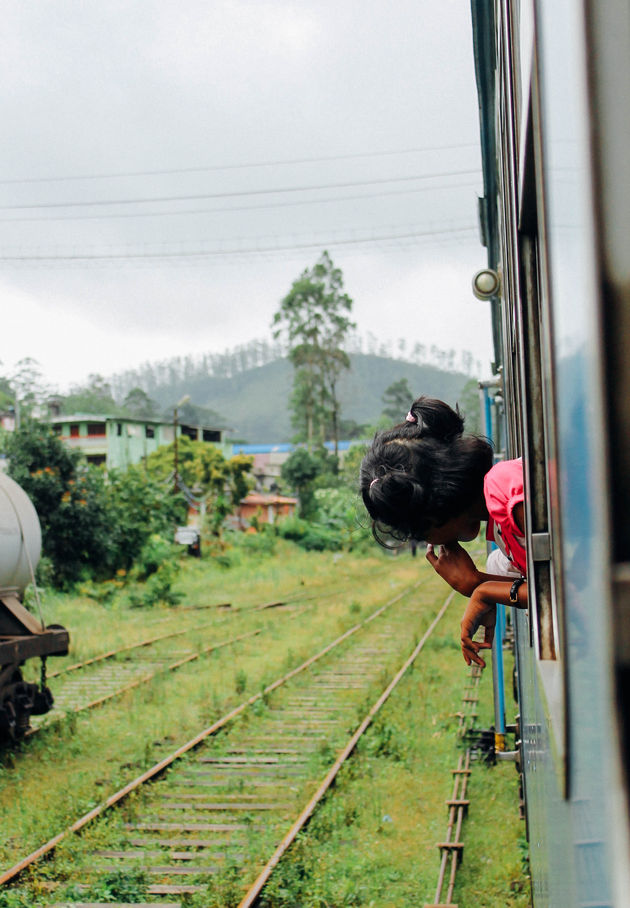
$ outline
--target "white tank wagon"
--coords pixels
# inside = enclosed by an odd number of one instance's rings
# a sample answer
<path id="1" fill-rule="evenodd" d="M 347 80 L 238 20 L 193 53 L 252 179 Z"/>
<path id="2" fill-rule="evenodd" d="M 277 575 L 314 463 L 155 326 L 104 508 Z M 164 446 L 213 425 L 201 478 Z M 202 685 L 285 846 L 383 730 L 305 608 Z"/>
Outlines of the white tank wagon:
<path id="1" fill-rule="evenodd" d="M 20 739 L 29 727 L 30 715 L 47 713 L 53 705 L 52 695 L 45 681 L 45 660 L 48 655 L 65 655 L 68 650 L 68 634 L 65 629 L 55 625 L 47 627 L 21 603 L 27 585 L 34 580 L 34 574 L 41 552 L 41 531 L 38 516 L 32 503 L 22 488 L 6 475 L 0 473 L 0 741 Z M 26 660 L 38 656 L 42 661 L 41 682 L 37 684 L 24 681 L 21 668 Z"/>

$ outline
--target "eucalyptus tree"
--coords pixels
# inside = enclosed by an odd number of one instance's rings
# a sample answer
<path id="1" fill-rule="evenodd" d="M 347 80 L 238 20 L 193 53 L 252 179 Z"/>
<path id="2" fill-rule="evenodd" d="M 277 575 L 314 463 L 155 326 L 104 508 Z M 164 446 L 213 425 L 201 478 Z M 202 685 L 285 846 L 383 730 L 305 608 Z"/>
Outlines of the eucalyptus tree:
<path id="1" fill-rule="evenodd" d="M 350 360 L 343 346 L 349 334 L 356 326 L 350 317 L 353 301 L 343 289 L 343 275 L 341 269 L 335 267 L 328 252 L 324 251 L 314 267 L 304 270 L 281 302 L 273 320 L 274 338 L 284 337 L 287 341 L 290 359 L 294 367 L 294 385 L 291 399 L 292 421 L 310 450 L 325 440 L 328 430 L 335 443 L 335 455 L 338 451 L 339 415 L 338 381 L 342 372 L 350 367 Z"/>

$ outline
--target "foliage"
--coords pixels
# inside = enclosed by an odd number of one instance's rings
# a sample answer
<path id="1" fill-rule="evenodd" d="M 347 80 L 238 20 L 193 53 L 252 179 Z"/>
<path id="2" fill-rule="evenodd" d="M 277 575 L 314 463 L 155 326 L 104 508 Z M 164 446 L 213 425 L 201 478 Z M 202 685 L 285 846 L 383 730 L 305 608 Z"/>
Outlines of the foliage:
<path id="1" fill-rule="evenodd" d="M 477 379 L 470 379 L 464 386 L 459 396 L 458 401 L 461 412 L 465 419 L 465 431 L 472 434 L 478 434 L 482 431 L 481 422 L 481 406 L 479 386 Z"/>
<path id="2" fill-rule="evenodd" d="M 142 388 L 134 387 L 127 394 L 123 402 L 123 408 L 130 416 L 138 418 L 155 418 L 158 414 L 158 409 L 157 405 Z"/>
<path id="3" fill-rule="evenodd" d="M 255 556 L 270 556 L 274 554 L 276 548 L 277 534 L 273 525 L 263 523 L 253 532 L 232 531 L 229 535 L 229 540 L 232 547 Z"/>
<path id="4" fill-rule="evenodd" d="M 18 482 L 31 498 L 39 517 L 42 529 L 42 551 L 52 566 L 54 582 L 59 586 L 66 586 L 81 578 L 104 579 L 129 568 L 152 533 L 169 532 L 185 512 L 181 498 L 167 494 L 163 487 L 138 467 L 132 467 L 123 473 L 112 472 L 107 480 L 102 469 L 84 465 L 76 451 L 68 449 L 47 426 L 30 421 L 10 435 L 6 443 L 6 452 L 9 458 L 9 475 Z"/>
<path id="5" fill-rule="evenodd" d="M 297 448 L 281 466 L 281 476 L 297 494 L 299 498 L 299 516 L 305 519 L 314 516 L 315 510 L 314 485 L 315 480 L 321 471 L 321 460 L 304 448 Z"/>
<path id="6" fill-rule="evenodd" d="M 367 451 L 367 446 L 364 444 L 353 444 L 346 452 L 341 465 L 340 472 L 340 478 L 344 485 L 358 493 L 359 474 L 361 463 Z"/>
<path id="7" fill-rule="evenodd" d="M 253 457 L 239 454 L 227 460 L 220 449 L 209 443 L 192 440 L 185 436 L 178 438 L 177 453 L 178 475 L 186 486 L 205 500 L 206 510 L 211 531 L 217 535 L 227 515 L 234 512 L 253 484 L 252 470 Z M 157 479 L 165 480 L 172 474 L 175 454 L 174 444 L 161 446 L 146 459 L 146 470 Z"/>
<path id="8" fill-rule="evenodd" d="M 135 464 L 123 472 L 110 471 L 107 489 L 107 506 L 117 553 L 113 563 L 109 566 L 109 570 L 129 569 L 136 560 L 146 544 L 154 535 L 172 536 L 173 527 L 186 521 L 186 504 L 183 496 L 174 494 L 147 471 Z"/>
<path id="9" fill-rule="evenodd" d="M 278 522 L 277 529 L 280 537 L 294 542 L 307 551 L 336 551 L 342 548 L 342 534 L 338 531 L 294 516 L 285 518 Z"/>
<path id="10" fill-rule="evenodd" d="M 394 382 L 385 389 L 382 399 L 384 404 L 383 415 L 391 422 L 395 424 L 402 422 L 411 405 L 415 397 L 409 386 L 408 380 L 406 377 Z"/>
<path id="11" fill-rule="evenodd" d="M 24 424 L 7 439 L 6 452 L 9 458 L 9 475 L 21 485 L 31 499 L 38 513 L 42 529 L 42 549 L 54 565 L 56 583 L 63 585 L 76 580 L 87 566 L 96 566 L 103 561 L 108 562 L 112 545 L 104 503 L 104 478 L 101 472 L 79 466 L 79 454 L 66 448 L 48 427 L 29 422 Z"/>
<path id="12" fill-rule="evenodd" d="M 105 378 L 98 374 L 90 374 L 85 385 L 76 385 L 72 387 L 69 394 L 59 398 L 62 413 L 68 415 L 76 413 L 99 414 L 114 414 L 120 412 L 120 407 L 113 398 L 111 386 Z"/>
<path id="13" fill-rule="evenodd" d="M 338 532 L 342 548 L 349 550 L 353 548 L 358 544 L 371 540 L 371 536 L 366 527 L 361 525 L 358 519 L 357 512 L 358 499 L 356 493 L 346 486 L 334 488 L 325 488 L 316 490 L 315 495 L 317 507 L 317 525 Z"/>
<path id="14" fill-rule="evenodd" d="M 183 599 L 183 593 L 172 589 L 180 571 L 180 564 L 171 558 L 161 563 L 145 582 L 136 589 L 129 590 L 129 600 L 132 607 L 150 607 L 160 603 L 168 605 L 176 605 Z"/>
<path id="15" fill-rule="evenodd" d="M 12 889 L 0 892 L 0 908 L 32 908 L 32 894 L 22 889 Z"/>
<path id="16" fill-rule="evenodd" d="M 9 377 L 4 389 L 12 395 L 17 423 L 32 418 L 36 408 L 42 405 L 49 392 L 44 383 L 39 363 L 31 357 L 27 357 L 18 361 L 13 372 Z"/>
<path id="17" fill-rule="evenodd" d="M 148 879 L 145 871 L 133 869 L 134 870 L 115 870 L 104 874 L 97 883 L 92 886 L 87 894 L 82 894 L 84 898 L 95 899 L 106 902 L 113 902 L 140 903 L 146 901 L 148 892 Z"/>
<path id="18" fill-rule="evenodd" d="M 335 267 L 328 253 L 324 251 L 315 266 L 302 272 L 274 315 L 275 337 L 285 334 L 288 342 L 290 359 L 295 369 L 293 393 L 291 399 L 292 421 L 298 432 L 298 438 L 307 442 L 309 451 L 314 442 L 322 443 L 329 432 L 337 447 L 340 404 L 338 393 L 338 383 L 341 373 L 350 368 L 350 361 L 343 345 L 349 333 L 356 325 L 348 318 L 352 308 L 352 300 L 343 290 L 343 276 L 341 270 Z"/>
<path id="19" fill-rule="evenodd" d="M 177 550 L 176 546 L 157 533 L 153 533 L 145 543 L 136 560 L 133 570 L 133 579 L 143 581 L 148 579 L 151 575 L 155 574 L 166 561 L 173 558 L 174 554 Z"/>

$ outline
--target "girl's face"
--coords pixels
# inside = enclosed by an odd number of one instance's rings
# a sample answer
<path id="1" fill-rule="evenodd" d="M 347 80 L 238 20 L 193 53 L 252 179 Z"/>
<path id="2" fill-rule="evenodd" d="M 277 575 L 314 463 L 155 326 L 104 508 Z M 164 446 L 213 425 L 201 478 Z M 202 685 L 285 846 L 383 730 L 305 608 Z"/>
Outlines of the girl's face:
<path id="1" fill-rule="evenodd" d="M 425 541 L 434 545 L 438 545 L 447 544 L 455 542 L 468 542 L 474 540 L 478 535 L 480 528 L 480 520 L 466 512 L 465 513 L 452 518 L 445 523 L 439 526 L 430 529 L 425 537 Z"/>

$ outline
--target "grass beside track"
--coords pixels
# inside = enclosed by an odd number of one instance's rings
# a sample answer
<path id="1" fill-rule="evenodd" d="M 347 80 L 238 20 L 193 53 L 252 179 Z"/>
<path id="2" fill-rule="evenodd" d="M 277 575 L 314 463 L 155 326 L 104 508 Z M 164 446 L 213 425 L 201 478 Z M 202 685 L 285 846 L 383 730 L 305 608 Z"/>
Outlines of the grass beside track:
<path id="1" fill-rule="evenodd" d="M 208 560 L 186 562 L 180 583 L 187 606 L 232 601 L 235 608 L 317 590 L 339 589 L 290 618 L 290 612 L 251 613 L 251 620 L 268 627 L 263 636 L 229 648 L 85 716 L 67 719 L 59 728 L 36 737 L 15 754 L 5 754 L 0 772 L 0 820 L 4 834 L 0 850 L 0 866 L 8 867 L 224 712 L 346 629 L 420 575 L 427 579 L 417 594 L 418 608 L 434 614 L 448 590 L 421 558 L 391 557 L 376 550 L 362 556 L 307 553 L 283 544 L 275 556 L 249 561 L 227 571 Z M 452 786 L 450 771 L 456 765 L 455 719 L 468 670 L 460 658 L 457 635 L 461 602 L 454 602 L 413 672 L 397 690 L 341 777 L 335 789 L 267 887 L 264 904 L 279 908 L 333 905 L 414 906 L 433 899 L 440 857 L 434 843 L 445 838 L 446 805 Z M 516 774 L 511 763 L 488 768 L 475 764 L 468 792 L 472 802 L 463 837 L 467 847 L 454 898 L 463 906 L 527 906 L 519 843 L 525 826 L 518 820 Z M 78 598 L 54 596 L 44 606 L 70 628 L 76 646 L 70 662 L 110 648 L 190 620 L 190 611 L 160 608 L 123 611 Z M 0 894 L 0 908 L 36 905 L 45 894 L 28 884 L 28 874 L 12 889 Z M 216 882 L 217 906 L 235 904 L 233 880 L 219 876 Z M 491 722 L 490 674 L 486 672 L 480 686 L 486 725 Z M 223 615 L 214 632 L 219 640 L 230 635 Z M 207 622 L 208 610 L 197 617 Z"/>
<path id="2" fill-rule="evenodd" d="M 458 637 L 462 601 L 456 599 L 421 655 L 364 738 L 350 763 L 343 769 L 336 787 L 296 844 L 289 857 L 275 872 L 261 900 L 262 908 L 319 908 L 323 906 L 369 906 L 373 908 L 415 908 L 434 901 L 441 856 L 435 844 L 446 839 L 447 811 L 445 801 L 452 796 L 452 774 L 463 746 L 457 743 L 458 712 L 469 671 L 461 658 Z M 500 763 L 493 767 L 474 761 L 467 794 L 471 802 L 461 838 L 465 845 L 463 861 L 459 868 L 453 902 L 463 908 L 526 908 L 529 904 L 529 882 L 526 870 L 525 823 L 518 819 L 518 779 L 513 763 Z M 480 683 L 480 714 L 478 727 L 489 727 L 492 721 L 492 680 L 486 669 Z"/>

